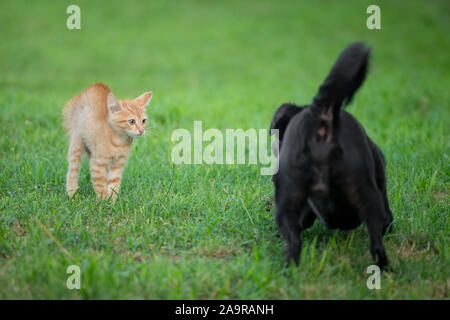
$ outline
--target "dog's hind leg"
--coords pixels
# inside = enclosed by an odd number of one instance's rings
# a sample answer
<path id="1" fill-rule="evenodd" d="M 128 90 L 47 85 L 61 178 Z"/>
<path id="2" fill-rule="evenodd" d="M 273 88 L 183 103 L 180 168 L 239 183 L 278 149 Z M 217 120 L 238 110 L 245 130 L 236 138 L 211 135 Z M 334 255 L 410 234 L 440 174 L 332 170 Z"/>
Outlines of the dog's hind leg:
<path id="1" fill-rule="evenodd" d="M 276 220 L 277 226 L 280 232 L 287 244 L 287 253 L 286 258 L 288 266 L 290 262 L 293 259 L 297 266 L 299 262 L 299 256 L 301 251 L 300 226 L 298 213 L 298 209 L 290 208 L 284 206 L 280 208 L 276 207 Z"/>
<path id="2" fill-rule="evenodd" d="M 384 245 L 382 241 L 383 234 L 386 228 L 380 219 L 375 215 L 373 211 L 367 214 L 366 221 L 370 237 L 371 254 L 377 262 L 377 264 L 381 269 L 385 269 L 388 265 L 388 261 Z M 381 208 L 376 206 L 376 210 Z"/>
<path id="3" fill-rule="evenodd" d="M 386 215 L 383 201 L 381 193 L 377 190 L 374 190 L 370 195 L 360 202 L 362 204 L 359 210 L 360 218 L 366 223 L 370 238 L 370 251 L 380 269 L 385 269 L 388 265 L 388 260 L 382 238 L 384 234 L 386 223 Z"/>
<path id="4" fill-rule="evenodd" d="M 280 232 L 287 244 L 287 252 L 286 259 L 289 266 L 290 261 L 294 259 L 295 264 L 299 265 L 299 258 L 302 246 L 299 232 L 311 226 L 315 218 L 306 203 L 305 199 L 300 200 L 296 197 L 286 197 L 281 201 L 277 201 L 275 208 L 275 218 L 277 226 Z"/>
<path id="5" fill-rule="evenodd" d="M 310 228 L 313 224 L 316 218 L 316 215 L 312 209 L 309 205 L 305 205 L 300 212 L 299 219 L 299 220 L 301 231 Z"/>
<path id="6" fill-rule="evenodd" d="M 386 184 L 385 165 L 385 160 L 383 155 L 381 151 L 375 143 L 374 143 L 369 139 L 369 145 L 371 149 L 374 160 L 375 166 L 375 176 L 378 187 L 382 195 L 386 216 L 387 214 L 387 221 L 384 227 L 383 232 L 383 236 L 387 230 L 391 231 L 392 229 L 393 216 L 389 206 Z"/>

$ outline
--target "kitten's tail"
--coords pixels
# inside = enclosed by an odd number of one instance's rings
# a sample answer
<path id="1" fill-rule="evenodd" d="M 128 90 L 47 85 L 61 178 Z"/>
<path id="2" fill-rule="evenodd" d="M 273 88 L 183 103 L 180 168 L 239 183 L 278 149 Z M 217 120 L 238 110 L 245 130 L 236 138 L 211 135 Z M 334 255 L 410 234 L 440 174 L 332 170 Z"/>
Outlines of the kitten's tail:
<path id="1" fill-rule="evenodd" d="M 319 108 L 321 114 L 328 120 L 332 120 L 335 127 L 338 124 L 340 108 L 347 105 L 351 102 L 354 95 L 363 82 L 367 74 L 371 49 L 366 47 L 363 42 L 356 42 L 351 44 L 342 52 L 333 66 L 329 74 L 320 87 L 319 91 L 313 100 L 314 107 Z"/>

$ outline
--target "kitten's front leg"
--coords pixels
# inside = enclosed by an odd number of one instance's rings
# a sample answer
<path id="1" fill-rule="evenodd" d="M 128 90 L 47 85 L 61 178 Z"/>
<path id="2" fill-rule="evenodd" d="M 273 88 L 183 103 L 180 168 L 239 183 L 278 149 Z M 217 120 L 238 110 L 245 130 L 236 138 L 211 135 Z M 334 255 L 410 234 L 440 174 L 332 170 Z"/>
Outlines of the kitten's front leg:
<path id="1" fill-rule="evenodd" d="M 108 174 L 107 185 L 107 193 L 108 191 L 107 197 L 112 196 L 113 201 L 115 202 L 120 188 L 121 178 L 123 168 L 127 160 L 125 156 L 122 156 L 113 162 L 111 166 Z"/>
<path id="2" fill-rule="evenodd" d="M 107 199 L 106 178 L 108 166 L 108 160 L 103 158 L 96 158 L 92 157 L 90 161 L 91 178 L 97 197 L 103 200 Z"/>
<path id="3" fill-rule="evenodd" d="M 81 163 L 81 158 L 83 147 L 82 140 L 77 136 L 71 138 L 69 149 L 68 158 L 69 162 L 69 166 L 66 178 L 66 190 L 70 197 L 75 193 L 78 188 L 78 180 Z"/>

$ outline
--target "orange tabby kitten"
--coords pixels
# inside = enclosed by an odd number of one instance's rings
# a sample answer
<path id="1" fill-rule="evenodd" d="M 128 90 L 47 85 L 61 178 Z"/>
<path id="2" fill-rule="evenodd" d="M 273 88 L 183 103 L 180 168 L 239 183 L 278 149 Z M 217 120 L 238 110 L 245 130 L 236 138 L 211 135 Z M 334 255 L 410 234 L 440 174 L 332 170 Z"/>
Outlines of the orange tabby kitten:
<path id="1" fill-rule="evenodd" d="M 133 139 L 140 136 L 144 133 L 147 122 L 145 107 L 149 104 L 152 97 L 152 92 L 147 92 L 133 100 L 118 100 L 107 86 L 97 82 L 80 94 L 75 96 L 67 102 L 63 112 L 66 127 L 70 137 L 70 143 L 68 155 L 69 164 L 66 187 L 67 193 L 71 196 L 75 193 L 78 187 L 78 179 L 81 162 L 81 156 L 84 150 L 90 158 L 90 169 L 93 186 L 97 196 L 103 200 L 111 196 L 115 202 L 120 186 L 122 170 L 130 153 L 131 146 Z"/>

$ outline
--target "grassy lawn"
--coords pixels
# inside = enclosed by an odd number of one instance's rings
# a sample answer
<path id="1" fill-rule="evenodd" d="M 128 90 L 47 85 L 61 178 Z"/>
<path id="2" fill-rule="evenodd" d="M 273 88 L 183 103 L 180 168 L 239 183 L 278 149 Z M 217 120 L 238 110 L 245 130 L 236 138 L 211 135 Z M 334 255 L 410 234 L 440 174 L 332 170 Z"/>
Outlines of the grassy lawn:
<path id="1" fill-rule="evenodd" d="M 448 299 L 450 283 L 449 150 L 450 107 L 449 89 L 449 1 L 380 1 L 382 30 L 366 29 L 366 8 L 377 1 L 222 1 L 5 1 L 0 4 L 0 298 L 51 299 L 396 299 Z M 304 247 L 300 266 L 283 272 L 285 243 L 277 234 L 270 204 L 274 189 L 269 176 L 261 176 L 257 165 L 173 165 L 170 159 L 172 131 L 180 127 L 192 131 L 194 120 L 203 120 L 203 129 L 268 128 L 275 108 L 283 102 L 309 103 L 341 50 L 352 41 L 363 40 L 373 47 L 372 68 L 367 80 L 348 111 L 356 116 L 386 155 L 389 198 L 395 221 L 395 230 L 383 238 L 394 271 L 383 275 L 380 290 L 368 290 L 366 268 L 374 262 L 369 252 L 369 239 L 364 225 L 348 233 L 329 230 L 316 221 L 312 228 L 303 233 Z M 149 89 L 155 94 L 148 112 L 151 130 L 136 142 L 124 172 L 122 189 L 116 204 L 97 201 L 90 180 L 87 160 L 83 164 L 80 179 L 80 192 L 72 203 L 65 193 L 68 139 L 62 127 L 61 112 L 64 101 L 98 80 L 109 85 L 118 97 L 134 97 Z M 82 30 L 66 29 L 66 6 L 75 3 L 81 6 Z M 66 289 L 66 268 L 73 264 L 81 267 L 81 290 Z M 54 238 L 48 237 L 39 220 Z M 58 243 L 71 254 L 66 255 Z"/>

